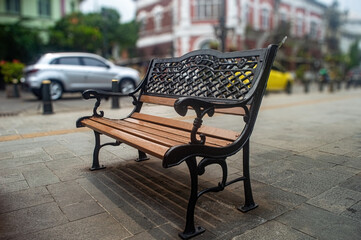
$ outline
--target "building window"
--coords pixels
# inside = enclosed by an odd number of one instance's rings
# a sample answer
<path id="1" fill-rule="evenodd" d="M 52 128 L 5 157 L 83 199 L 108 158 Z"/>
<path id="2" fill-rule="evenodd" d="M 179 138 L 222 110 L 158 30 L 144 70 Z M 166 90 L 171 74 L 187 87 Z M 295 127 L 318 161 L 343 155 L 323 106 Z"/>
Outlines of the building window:
<path id="1" fill-rule="evenodd" d="M 139 13 L 137 17 L 137 20 L 139 24 L 139 32 L 143 32 L 146 31 L 147 25 L 147 14 L 143 11 Z"/>
<path id="2" fill-rule="evenodd" d="M 318 35 L 318 27 L 316 22 L 312 21 L 311 20 L 310 27 L 310 38 L 313 39 L 317 39 Z"/>
<path id="3" fill-rule="evenodd" d="M 250 14 L 250 6 L 247 4 L 246 3 L 244 11 L 245 21 L 246 24 L 250 23 L 250 17 L 251 19 Z"/>
<path id="4" fill-rule="evenodd" d="M 284 26 L 288 21 L 288 18 L 287 13 L 283 12 L 280 13 L 280 18 L 279 19 L 280 25 Z"/>
<path id="5" fill-rule="evenodd" d="M 158 6 L 156 7 L 155 7 L 153 11 L 154 23 L 154 30 L 156 31 L 160 31 L 162 26 L 163 10 L 163 8 L 159 6 Z"/>
<path id="6" fill-rule="evenodd" d="M 296 35 L 299 36 L 303 36 L 303 19 L 302 17 L 298 17 L 296 21 Z"/>
<path id="7" fill-rule="evenodd" d="M 270 25 L 269 18 L 270 20 L 270 13 L 268 9 L 262 9 L 261 16 L 261 28 L 264 30 L 268 30 Z"/>
<path id="8" fill-rule="evenodd" d="M 220 15 L 221 7 L 221 0 L 196 0 L 195 3 L 195 18 L 199 20 L 205 20 L 214 19 L 218 19 Z"/>
<path id="9" fill-rule="evenodd" d="M 20 0 L 6 0 L 6 10 L 8 13 L 15 14 L 20 14 Z"/>
<path id="10" fill-rule="evenodd" d="M 38 0 L 38 12 L 39 16 L 41 16 L 50 17 L 51 15 L 51 7 L 50 0 Z"/>

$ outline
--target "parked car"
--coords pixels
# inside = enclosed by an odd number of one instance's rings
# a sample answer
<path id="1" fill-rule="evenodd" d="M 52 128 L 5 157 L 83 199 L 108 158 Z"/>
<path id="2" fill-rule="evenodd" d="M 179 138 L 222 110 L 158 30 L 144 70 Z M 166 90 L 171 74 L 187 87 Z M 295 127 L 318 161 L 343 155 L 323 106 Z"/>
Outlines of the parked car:
<path id="1" fill-rule="evenodd" d="M 270 91 L 284 91 L 288 93 L 292 93 L 292 87 L 294 82 L 294 78 L 292 74 L 291 73 L 286 71 L 281 65 L 275 62 L 272 67 L 269 78 L 267 86 L 267 90 Z"/>
<path id="2" fill-rule="evenodd" d="M 130 68 L 117 66 L 109 61 L 95 54 L 87 53 L 70 52 L 66 53 L 48 53 L 44 55 L 33 65 L 27 66 L 25 69 L 25 83 L 38 98 L 42 99 L 42 80 L 51 80 L 51 98 L 54 100 L 60 99 L 64 92 L 80 92 L 89 89 L 111 90 L 112 86 L 111 80 L 116 78 L 119 82 L 119 91 L 123 93 L 127 93 L 135 89 L 140 80 L 138 71 Z"/>

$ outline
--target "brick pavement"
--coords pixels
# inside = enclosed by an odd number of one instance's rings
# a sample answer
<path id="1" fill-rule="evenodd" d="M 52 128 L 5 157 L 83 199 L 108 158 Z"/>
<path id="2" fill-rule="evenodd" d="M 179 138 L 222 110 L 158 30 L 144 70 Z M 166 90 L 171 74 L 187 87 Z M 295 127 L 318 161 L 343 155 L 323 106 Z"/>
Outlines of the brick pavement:
<path id="1" fill-rule="evenodd" d="M 137 156 L 137 151 L 128 146 L 106 147 L 101 150 L 101 163 L 108 166 L 104 171 L 90 172 L 93 144 L 93 133 L 84 129 L 75 129 L 75 121 L 78 117 L 90 114 L 91 110 L 79 109 L 75 112 L 58 110 L 54 115 L 44 116 L 34 110 L 0 119 L 0 239 L 177 239 L 177 233 L 183 229 L 189 186 L 189 178 L 185 164 L 169 169 L 163 169 L 156 157 L 140 164 L 133 161 Z M 232 185 L 223 192 L 206 194 L 199 199 L 196 210 L 196 222 L 208 230 L 195 239 L 359 239 L 361 235 L 361 123 L 361 89 L 353 89 L 349 91 L 340 91 L 333 94 L 312 92 L 306 95 L 300 93 L 291 95 L 276 94 L 265 97 L 251 141 L 251 174 L 255 201 L 259 204 L 259 208 L 244 214 L 235 209 L 243 202 L 242 183 Z M 220 175 L 216 166 L 211 166 L 201 178 L 201 186 L 216 184 Z M 242 169 L 238 154 L 228 159 L 231 177 L 238 176 Z M 121 115 L 128 113 L 130 108 L 118 110 L 104 109 L 107 114 Z M 235 119 L 230 118 L 221 123 L 231 127 Z M 217 116 L 206 121 L 218 125 Z M 158 108 L 152 110 L 161 113 L 165 110 Z"/>

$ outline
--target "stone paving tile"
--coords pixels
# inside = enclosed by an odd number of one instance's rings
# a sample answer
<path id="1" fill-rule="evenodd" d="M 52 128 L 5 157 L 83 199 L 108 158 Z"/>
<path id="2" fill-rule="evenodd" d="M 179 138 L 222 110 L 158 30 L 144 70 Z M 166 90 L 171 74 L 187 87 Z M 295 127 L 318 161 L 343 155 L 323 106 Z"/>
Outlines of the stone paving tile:
<path id="1" fill-rule="evenodd" d="M 274 161 L 264 165 L 262 165 L 255 167 L 251 167 L 252 177 L 253 179 L 270 184 L 275 183 L 279 181 L 283 181 L 285 179 L 294 175 L 298 172 L 299 172 L 298 167 L 299 166 L 295 166 L 292 162 L 283 160 L 277 160 L 279 161 Z"/>
<path id="2" fill-rule="evenodd" d="M 84 162 L 81 158 L 77 157 L 73 157 L 69 158 L 65 158 L 51 161 L 46 162 L 46 166 L 53 171 L 55 170 L 66 169 L 70 169 L 77 166 L 82 165 L 86 166 L 85 165 Z"/>
<path id="3" fill-rule="evenodd" d="M 84 200 L 81 202 L 73 203 L 68 205 L 62 206 L 60 206 L 60 207 L 69 220 L 72 221 L 78 220 L 84 218 L 98 214 L 104 212 L 104 209 L 99 206 L 94 200 Z"/>
<path id="4" fill-rule="evenodd" d="M 132 236 L 125 228 L 112 218 L 109 214 L 103 213 L 73 222 L 62 224 L 58 224 L 58 226 L 53 227 L 27 235 L 17 236 L 16 240 L 29 240 L 27 239 L 46 240 L 52 239 L 61 240 L 78 240 L 82 239 L 91 240 L 107 240 L 128 239 Z"/>
<path id="5" fill-rule="evenodd" d="M 359 202 L 352 206 L 346 209 L 342 214 L 344 216 L 346 216 L 358 221 L 360 224 L 361 222 L 361 201 L 359 201 Z"/>
<path id="6" fill-rule="evenodd" d="M 87 217 L 98 214 L 105 211 L 104 209 L 98 205 L 90 195 L 80 186 L 76 183 L 70 181 L 68 182 L 64 182 L 47 186 L 48 189 L 58 204 L 70 221 L 72 221 Z"/>
<path id="7" fill-rule="evenodd" d="M 136 235 L 144 231 L 143 226 L 137 223 L 131 216 L 126 213 L 128 209 L 126 207 L 124 210 L 120 207 L 123 203 L 121 198 L 117 197 L 113 198 L 114 193 L 108 188 L 100 183 L 95 176 L 97 174 L 93 174 L 91 177 L 78 179 L 77 182 L 90 193 L 93 198 L 103 206 L 107 211 L 111 213 L 112 217 L 117 221 L 123 226 L 126 226 L 127 230 L 132 234 Z"/>
<path id="8" fill-rule="evenodd" d="M 359 173 L 359 174 L 352 177 L 341 183 L 340 182 L 340 186 L 346 188 L 356 191 L 361 192 L 361 173 Z"/>
<path id="9" fill-rule="evenodd" d="M 232 238 L 232 240 L 268 240 L 272 239 L 277 240 L 309 240 L 316 239 L 314 238 L 294 229 L 288 226 L 283 224 L 276 221 L 269 221 L 251 230 L 247 231 L 243 234 Z"/>
<path id="10" fill-rule="evenodd" d="M 322 208 L 329 211 L 334 213 L 339 214 L 345 211 L 353 205 L 358 202 L 361 201 L 361 192 L 358 192 L 337 186 L 307 201 L 307 203 L 317 207 Z"/>
<path id="11" fill-rule="evenodd" d="M 353 240 L 358 239 L 361 235 L 361 223 L 351 219 L 351 218 L 341 216 L 316 207 L 306 204 L 305 204 L 275 219 L 276 220 L 292 228 L 318 239 L 337 240 L 341 239 L 346 240 Z"/>
<path id="12" fill-rule="evenodd" d="M 281 188 L 286 191 L 289 191 L 309 198 L 314 197 L 324 192 L 340 183 L 344 181 L 353 175 L 352 173 L 344 174 L 346 173 L 340 173 L 333 171 L 325 169 L 310 169 L 306 171 L 297 172 L 293 175 L 289 177 L 277 182 L 271 185 Z"/>
<path id="13" fill-rule="evenodd" d="M 58 177 L 50 170 L 46 167 L 40 167 L 32 170 L 24 171 L 23 174 L 30 187 L 34 187 L 43 186 L 59 182 L 60 181 Z"/>
<path id="14" fill-rule="evenodd" d="M 28 189 L 29 187 L 28 183 L 24 180 L 20 180 L 22 181 L 10 182 L 2 184 L 0 184 L 0 194 L 5 194 L 19 191 Z"/>
<path id="15" fill-rule="evenodd" d="M 5 171 L 1 174 L 0 175 L 0 184 L 3 184 L 15 182 L 23 180 L 25 180 L 24 175 L 23 177 L 22 173 L 16 172 L 18 173 L 10 173 Z"/>
<path id="16" fill-rule="evenodd" d="M 44 162 L 44 158 L 43 160 L 42 157 L 38 155 L 31 155 L 33 156 L 19 157 L 13 158 L 0 160 L 0 170 L 3 169 L 14 168 L 35 163 L 40 163 Z"/>
<path id="17" fill-rule="evenodd" d="M 47 203 L 36 206 L 6 213 L 0 215 L 0 234 L 1 232 L 0 239 L 7 239 L 12 238 L 17 239 L 18 235 L 22 235 L 61 225 L 68 222 L 68 221 L 57 205 L 56 203 Z"/>
<path id="18" fill-rule="evenodd" d="M 26 190 L 10 193 L 0 195 L 1 202 L 0 207 L 0 213 L 10 212 L 12 211 L 30 207 L 54 201 L 53 197 L 50 194 L 45 187 L 39 187 L 37 188 L 31 188 Z"/>
<path id="19" fill-rule="evenodd" d="M 14 156 L 12 152 L 0 152 L 0 160 L 6 159 L 10 159 L 15 157 Z"/>
<path id="20" fill-rule="evenodd" d="M 302 155 L 310 158 L 316 161 L 329 162 L 329 163 L 338 164 L 343 164 L 348 161 L 352 159 L 351 157 L 334 154 L 332 154 L 320 151 L 318 149 L 314 149 L 302 153 Z"/>
<path id="21" fill-rule="evenodd" d="M 343 164 L 346 166 L 354 168 L 361 170 L 361 154 L 360 156 L 351 158 Z"/>

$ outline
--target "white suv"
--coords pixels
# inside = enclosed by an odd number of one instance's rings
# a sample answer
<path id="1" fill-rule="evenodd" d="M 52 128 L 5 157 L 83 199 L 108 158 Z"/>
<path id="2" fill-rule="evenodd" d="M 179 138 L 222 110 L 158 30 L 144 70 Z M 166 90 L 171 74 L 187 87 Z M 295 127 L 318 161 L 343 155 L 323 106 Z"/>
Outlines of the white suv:
<path id="1" fill-rule="evenodd" d="M 131 92 L 138 84 L 140 80 L 138 71 L 130 68 L 117 66 L 103 58 L 97 55 L 89 53 L 82 53 L 70 52 L 68 53 L 49 53 L 44 55 L 33 65 L 27 66 L 25 69 L 25 83 L 40 100 L 42 97 L 42 80 L 51 80 L 51 98 L 54 100 L 61 98 L 64 92 L 80 92 L 89 89 L 112 90 L 112 79 L 117 79 L 119 82 L 119 91 L 123 93 Z"/>

